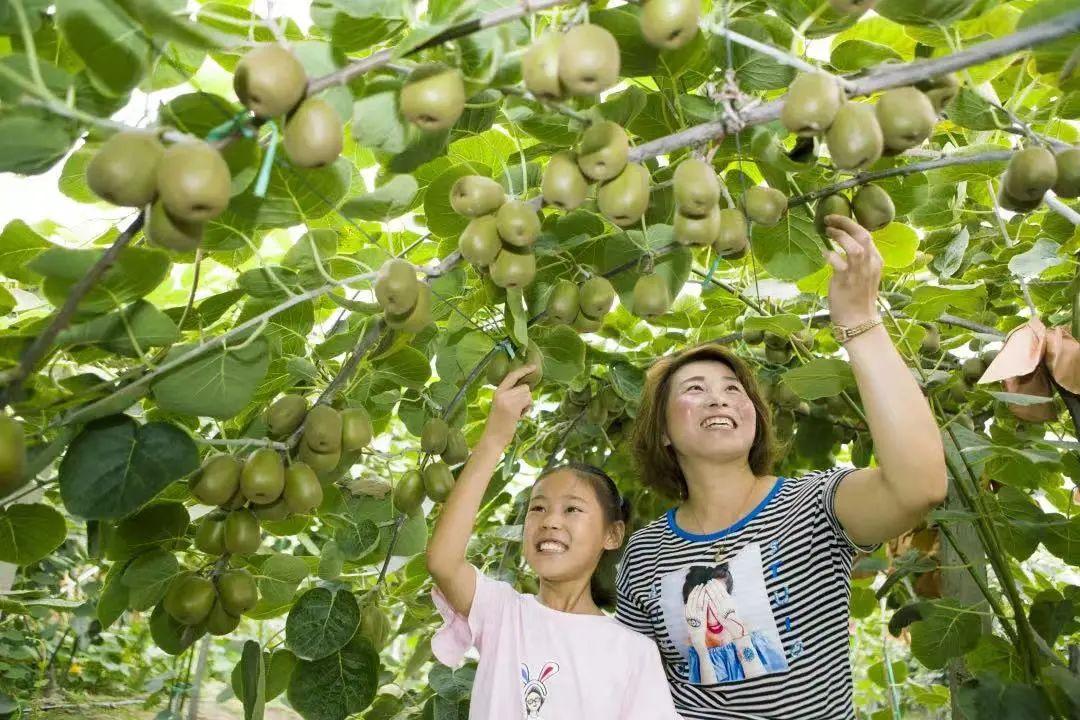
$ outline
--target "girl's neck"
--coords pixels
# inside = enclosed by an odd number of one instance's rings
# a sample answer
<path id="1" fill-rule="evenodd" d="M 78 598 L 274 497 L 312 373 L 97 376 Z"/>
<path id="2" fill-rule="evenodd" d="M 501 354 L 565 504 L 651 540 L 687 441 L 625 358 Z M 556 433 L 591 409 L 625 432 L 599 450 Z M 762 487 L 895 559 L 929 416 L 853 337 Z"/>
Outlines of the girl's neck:
<path id="1" fill-rule="evenodd" d="M 767 492 L 761 478 L 754 474 L 745 457 L 729 463 L 707 458 L 679 457 L 680 466 L 687 481 L 688 497 L 679 507 L 679 522 L 684 528 L 689 524 L 692 532 L 704 534 L 724 529 L 739 521 L 759 500 L 763 492 Z"/>
<path id="2" fill-rule="evenodd" d="M 558 611 L 576 614 L 591 615 L 603 615 L 602 611 L 598 608 L 592 598 L 591 591 L 591 583 L 589 578 L 564 581 L 551 581 L 541 578 L 539 582 L 539 590 L 536 597 L 539 602 L 546 607 Z"/>

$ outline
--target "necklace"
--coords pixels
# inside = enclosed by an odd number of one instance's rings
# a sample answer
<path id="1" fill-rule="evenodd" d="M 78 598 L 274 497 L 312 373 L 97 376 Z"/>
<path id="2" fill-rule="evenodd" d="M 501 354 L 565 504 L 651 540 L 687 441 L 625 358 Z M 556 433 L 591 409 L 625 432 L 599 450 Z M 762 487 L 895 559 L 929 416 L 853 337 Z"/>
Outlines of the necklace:
<path id="1" fill-rule="evenodd" d="M 727 526 L 729 527 L 743 518 L 743 512 L 758 483 L 759 477 L 755 476 L 736 513 L 732 522 Z M 692 507 L 688 509 L 696 527 L 701 531 L 697 534 L 706 534 L 706 529 Z M 714 560 L 719 563 L 725 554 L 727 549 L 724 545 L 720 545 L 717 549 Z"/>

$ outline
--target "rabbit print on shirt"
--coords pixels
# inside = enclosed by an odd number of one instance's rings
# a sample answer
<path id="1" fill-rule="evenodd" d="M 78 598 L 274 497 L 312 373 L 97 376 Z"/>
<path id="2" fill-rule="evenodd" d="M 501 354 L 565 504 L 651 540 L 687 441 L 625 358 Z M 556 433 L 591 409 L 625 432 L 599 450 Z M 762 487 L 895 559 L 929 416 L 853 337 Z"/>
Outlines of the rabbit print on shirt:
<path id="1" fill-rule="evenodd" d="M 559 669 L 559 664 L 552 662 L 547 662 L 543 666 L 538 676 L 533 680 L 528 667 L 525 663 L 521 663 L 521 672 L 523 687 L 523 700 L 527 714 L 526 718 L 541 720 L 540 711 L 545 703 L 548 695 L 548 691 L 545 682 L 557 673 Z"/>

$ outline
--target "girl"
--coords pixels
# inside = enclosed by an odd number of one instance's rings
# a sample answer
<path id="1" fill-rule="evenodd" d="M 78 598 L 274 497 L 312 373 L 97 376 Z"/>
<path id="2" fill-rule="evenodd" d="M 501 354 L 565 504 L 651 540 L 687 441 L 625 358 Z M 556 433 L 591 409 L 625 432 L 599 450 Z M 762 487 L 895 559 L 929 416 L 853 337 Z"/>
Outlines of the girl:
<path id="1" fill-rule="evenodd" d="M 634 431 L 634 451 L 645 483 L 677 500 L 677 506 L 632 536 L 621 562 L 617 582 L 619 620 L 658 642 L 678 712 L 687 720 L 762 718 L 789 720 L 810 718 L 853 719 L 852 678 L 848 655 L 850 575 L 854 555 L 917 525 L 926 513 L 945 498 L 947 481 L 942 444 L 931 410 L 875 311 L 882 261 L 869 232 L 847 217 L 827 216 L 827 234 L 846 251 L 825 255 L 834 270 L 827 298 L 837 341 L 844 345 L 866 414 L 879 466 L 860 469 L 833 467 L 790 478 L 773 475 L 772 414 L 746 361 L 719 344 L 705 344 L 659 360 L 649 371 Z"/>
<path id="2" fill-rule="evenodd" d="M 496 390 L 486 427 L 443 508 L 427 550 L 427 565 L 436 585 L 432 595 L 447 624 L 432 639 L 432 648 L 439 661 L 456 668 L 471 645 L 479 650 L 480 660 L 473 687 L 469 718 L 479 720 L 511 720 L 515 718 L 614 720 L 675 720 L 676 715 L 655 644 L 600 612 L 590 592 L 591 578 L 604 553 L 618 548 L 622 543 L 628 511 L 613 482 L 603 472 L 590 466 L 568 465 L 546 471 L 534 484 L 523 531 L 523 555 L 539 578 L 538 595 L 518 594 L 509 584 L 485 576 L 466 560 L 466 548 L 486 489 L 499 460 L 515 434 L 517 423 L 533 404 L 529 386 L 517 383 L 535 368 L 529 365 L 510 372 Z"/>

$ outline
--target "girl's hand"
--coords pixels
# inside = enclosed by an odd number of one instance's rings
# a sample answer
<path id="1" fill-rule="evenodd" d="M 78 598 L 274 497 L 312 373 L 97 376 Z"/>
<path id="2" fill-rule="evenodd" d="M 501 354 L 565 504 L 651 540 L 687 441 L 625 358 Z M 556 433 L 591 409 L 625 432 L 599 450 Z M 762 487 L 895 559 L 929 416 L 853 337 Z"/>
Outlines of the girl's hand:
<path id="1" fill-rule="evenodd" d="M 508 446 L 513 439 L 518 422 L 532 406 L 531 388 L 526 384 L 518 384 L 521 379 L 536 369 L 536 365 L 526 365 L 510 371 L 496 389 L 483 435 L 502 448 Z"/>
<path id="2" fill-rule="evenodd" d="M 853 219 L 839 215 L 828 215 L 825 219 L 827 235 L 844 249 L 845 256 L 831 250 L 824 253 L 826 261 L 835 269 L 830 281 L 828 297 L 831 320 L 834 324 L 850 327 L 877 316 L 876 301 L 880 283 L 883 261 L 870 233 Z"/>

